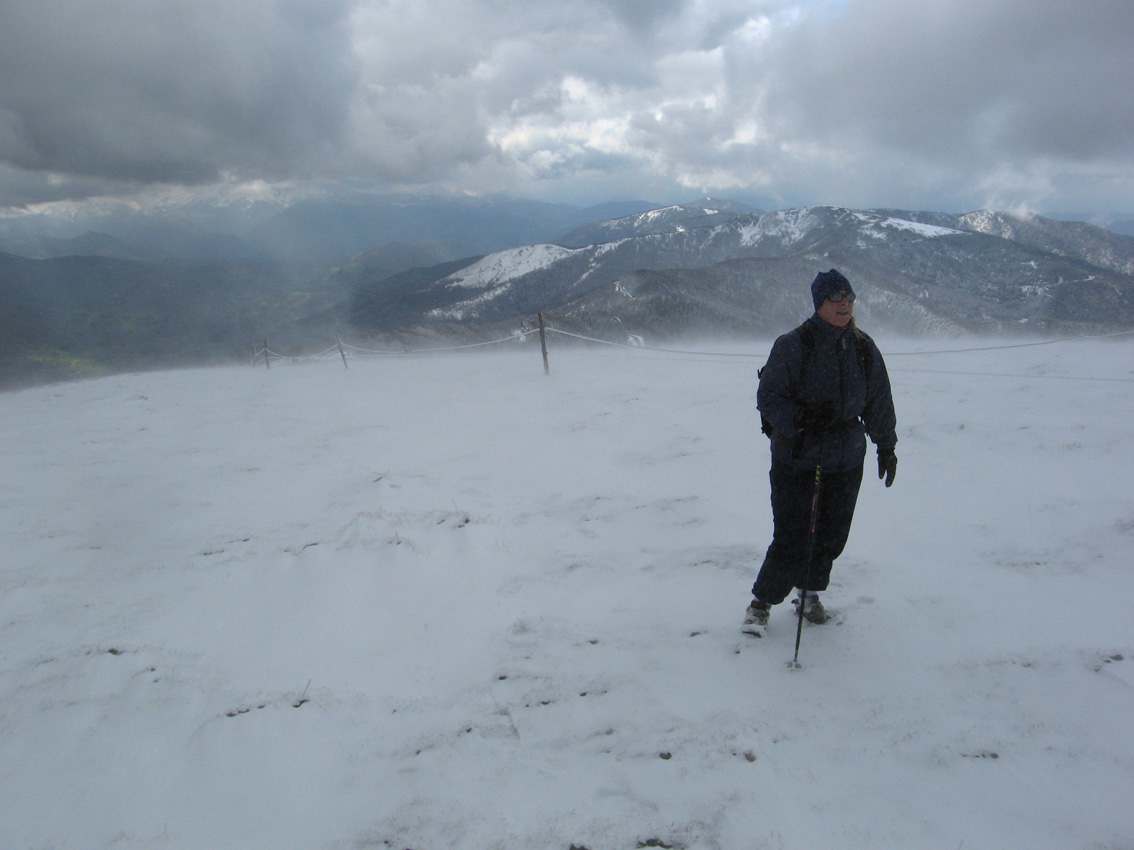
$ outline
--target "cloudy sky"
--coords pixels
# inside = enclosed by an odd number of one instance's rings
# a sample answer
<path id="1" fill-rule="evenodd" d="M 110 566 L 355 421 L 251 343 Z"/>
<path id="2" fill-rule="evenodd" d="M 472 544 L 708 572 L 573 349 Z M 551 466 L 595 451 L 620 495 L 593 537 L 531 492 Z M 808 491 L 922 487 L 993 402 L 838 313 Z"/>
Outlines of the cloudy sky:
<path id="1" fill-rule="evenodd" d="M 262 192 L 348 185 L 382 190 L 496 192 L 579 205 L 632 197 L 670 203 L 711 194 L 750 200 L 768 208 L 815 204 L 964 211 L 984 207 L 1052 212 L 1134 213 L 1134 0 L 340 0 L 0 0 L 0 208 L 109 196 L 151 198 L 167 192 Z"/>

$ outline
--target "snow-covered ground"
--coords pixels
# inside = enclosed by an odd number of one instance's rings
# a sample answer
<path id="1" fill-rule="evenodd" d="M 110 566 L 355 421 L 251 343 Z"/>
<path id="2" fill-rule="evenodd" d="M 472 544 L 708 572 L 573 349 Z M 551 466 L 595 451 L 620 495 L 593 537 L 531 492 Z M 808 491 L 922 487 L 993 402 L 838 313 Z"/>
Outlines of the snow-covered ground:
<path id="1" fill-rule="evenodd" d="M 0 395 L 0 848 L 311 848 L 627 850 L 648 846 L 733 850 L 815 848 L 1134 848 L 1134 484 L 1134 342 L 1130 338 L 942 355 L 900 355 L 921 345 L 878 337 L 891 368 L 900 421 L 897 483 L 887 491 L 868 470 L 853 533 L 826 601 L 844 610 L 844 623 L 804 629 L 799 671 L 789 671 L 796 622 L 782 605 L 762 641 L 737 631 L 770 532 L 766 447 L 755 409 L 756 372 L 767 346 L 728 350 L 730 357 L 553 349 L 546 377 L 536 348 L 404 359 L 342 361 L 130 375 Z"/>

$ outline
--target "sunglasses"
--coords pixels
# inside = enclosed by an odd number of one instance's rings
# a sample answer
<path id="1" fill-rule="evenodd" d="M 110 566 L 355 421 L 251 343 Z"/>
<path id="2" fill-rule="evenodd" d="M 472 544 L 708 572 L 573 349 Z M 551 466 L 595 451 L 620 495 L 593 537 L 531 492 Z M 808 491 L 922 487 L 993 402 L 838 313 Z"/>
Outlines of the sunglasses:
<path id="1" fill-rule="evenodd" d="M 854 302 L 856 298 L 855 294 L 852 292 L 832 292 L 827 298 L 827 300 L 837 303 L 845 299 L 850 302 Z"/>

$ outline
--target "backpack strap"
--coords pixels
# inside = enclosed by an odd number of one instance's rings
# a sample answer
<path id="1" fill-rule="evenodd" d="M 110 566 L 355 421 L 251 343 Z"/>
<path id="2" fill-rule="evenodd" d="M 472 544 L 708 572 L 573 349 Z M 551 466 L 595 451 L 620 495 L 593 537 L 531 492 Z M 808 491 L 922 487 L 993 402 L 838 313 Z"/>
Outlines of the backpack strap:
<path id="1" fill-rule="evenodd" d="M 872 341 L 868 335 L 861 331 L 856 327 L 853 332 L 853 336 L 860 365 L 862 366 L 865 377 L 869 382 L 872 371 L 873 365 L 873 348 Z"/>
<path id="2" fill-rule="evenodd" d="M 799 386 L 802 386 L 807 367 L 814 356 L 815 344 L 812 328 L 805 322 L 792 331 L 800 338 L 802 352 L 799 379 Z M 771 439 L 773 436 L 774 430 L 770 422 L 761 414 L 761 431 Z M 758 370 L 757 377 L 761 379 L 765 366 Z"/>
<path id="3" fill-rule="evenodd" d="M 807 368 L 814 357 L 815 348 L 814 331 L 806 321 L 795 329 L 795 332 L 800 339 L 802 352 L 799 379 L 799 386 L 802 387 Z"/>

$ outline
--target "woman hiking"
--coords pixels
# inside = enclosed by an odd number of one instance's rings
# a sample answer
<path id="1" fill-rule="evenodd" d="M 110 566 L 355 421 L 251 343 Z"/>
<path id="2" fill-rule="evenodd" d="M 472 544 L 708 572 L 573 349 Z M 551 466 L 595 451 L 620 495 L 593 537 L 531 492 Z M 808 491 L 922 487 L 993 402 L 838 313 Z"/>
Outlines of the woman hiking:
<path id="1" fill-rule="evenodd" d="M 841 554 L 847 541 L 863 473 L 867 435 L 876 446 L 879 478 L 890 488 L 896 475 L 896 419 L 890 385 L 883 358 L 872 339 L 856 328 L 853 316 L 855 295 L 848 279 L 836 269 L 819 273 L 810 286 L 816 313 L 796 329 L 777 338 L 764 368 L 760 370 L 757 400 L 764 429 L 771 439 L 771 499 L 774 526 L 773 537 L 754 585 L 742 630 L 760 637 L 768 624 L 770 608 L 784 601 L 794 587 L 800 590 L 801 616 L 818 625 L 828 619 L 818 594 L 828 588 L 833 561 Z"/>

